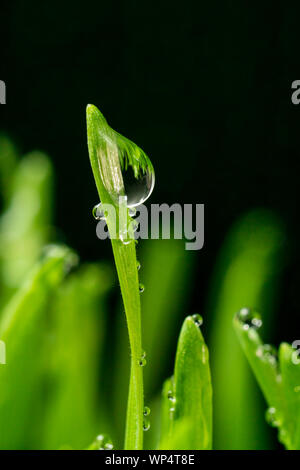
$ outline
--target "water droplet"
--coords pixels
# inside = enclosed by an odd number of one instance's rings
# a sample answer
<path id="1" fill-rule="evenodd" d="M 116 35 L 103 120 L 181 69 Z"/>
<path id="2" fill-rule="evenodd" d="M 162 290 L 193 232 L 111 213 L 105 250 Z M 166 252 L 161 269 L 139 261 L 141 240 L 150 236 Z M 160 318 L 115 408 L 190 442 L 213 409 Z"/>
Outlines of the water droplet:
<path id="1" fill-rule="evenodd" d="M 127 203 L 129 208 L 133 208 L 138 206 L 144 203 L 148 199 L 152 192 L 154 187 L 155 181 L 155 176 L 154 171 L 152 165 L 147 167 L 145 171 L 141 170 L 136 175 L 132 167 L 128 165 L 126 171 L 122 170 L 122 175 L 124 184 L 125 192 L 126 196 L 127 194 L 128 201 Z"/>
<path id="2" fill-rule="evenodd" d="M 124 191 L 128 199 L 128 207 L 135 207 L 145 202 L 151 194 L 154 187 L 155 179 L 154 170 L 150 160 L 143 150 L 134 143 L 111 128 L 102 114 L 97 109 L 99 130 L 98 137 L 98 150 L 99 168 L 101 175 L 102 181 L 111 197 L 118 203 L 118 197 L 124 195 Z M 102 166 L 105 159 L 106 161 L 108 156 L 114 175 L 113 181 L 107 177 L 107 169 Z"/>
<path id="3" fill-rule="evenodd" d="M 104 220 L 107 215 L 102 209 L 102 205 L 103 204 L 99 203 L 98 204 L 94 206 L 92 212 L 93 216 L 97 221 Z"/>
<path id="4" fill-rule="evenodd" d="M 142 293 L 143 293 L 145 289 L 144 285 L 140 283 L 139 286 L 139 292 Z"/>
<path id="5" fill-rule="evenodd" d="M 175 403 L 176 399 L 175 398 L 172 390 L 169 390 L 167 395 L 168 399 L 169 400 L 174 403 Z"/>
<path id="6" fill-rule="evenodd" d="M 146 418 L 144 418 L 143 423 L 143 429 L 145 432 L 149 430 L 150 428 L 150 421 Z"/>
<path id="7" fill-rule="evenodd" d="M 144 352 L 141 356 L 138 361 L 138 364 L 142 367 L 143 367 L 147 364 L 146 357 L 146 353 Z"/>
<path id="8" fill-rule="evenodd" d="M 129 207 L 129 213 L 130 217 L 134 217 L 136 214 L 136 208 L 134 207 Z"/>
<path id="9" fill-rule="evenodd" d="M 202 316 L 198 314 L 194 314 L 193 316 L 192 314 L 192 318 L 195 324 L 199 327 L 203 324 L 203 320 Z"/>
<path id="10" fill-rule="evenodd" d="M 256 356 L 260 358 L 265 361 L 269 362 L 272 365 L 277 366 L 277 351 L 275 347 L 269 344 L 265 344 L 259 346 L 256 351 Z"/>
<path id="11" fill-rule="evenodd" d="M 149 416 L 151 412 L 150 408 L 146 406 L 145 406 L 143 411 L 143 415 L 145 416 Z"/>
<path id="12" fill-rule="evenodd" d="M 94 442 L 90 447 L 89 450 L 111 450 L 113 449 L 113 445 L 111 440 L 108 436 L 104 434 L 101 434 L 97 436 Z"/>
<path id="13" fill-rule="evenodd" d="M 243 308 L 237 313 L 237 317 L 238 319 L 242 324 L 244 329 L 247 330 L 250 328 L 259 329 L 262 325 L 262 321 L 260 316 L 258 313 L 247 308 Z"/>
<path id="14" fill-rule="evenodd" d="M 277 410 L 273 407 L 271 407 L 267 409 L 265 417 L 268 424 L 273 427 L 279 427 L 281 423 L 280 419 L 279 421 Z"/>
<path id="15" fill-rule="evenodd" d="M 208 360 L 209 356 L 209 352 L 207 347 L 204 343 L 202 346 L 202 361 L 204 365 Z"/>
<path id="16" fill-rule="evenodd" d="M 138 271 L 139 271 L 141 267 L 141 263 L 138 261 L 137 260 L 136 266 Z"/>
<path id="17" fill-rule="evenodd" d="M 123 245 L 127 245 L 131 243 L 133 240 L 134 239 L 127 238 L 127 234 L 122 234 L 122 232 L 119 236 L 120 239 Z"/>

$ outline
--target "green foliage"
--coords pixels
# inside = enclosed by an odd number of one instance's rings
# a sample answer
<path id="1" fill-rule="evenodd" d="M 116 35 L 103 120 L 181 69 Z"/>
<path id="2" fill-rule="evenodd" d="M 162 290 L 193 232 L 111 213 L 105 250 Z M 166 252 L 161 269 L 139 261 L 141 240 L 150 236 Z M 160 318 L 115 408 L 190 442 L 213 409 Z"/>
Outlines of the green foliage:
<path id="1" fill-rule="evenodd" d="M 104 264 L 87 264 L 70 273 L 78 258 L 68 247 L 53 245 L 43 249 L 52 236 L 53 172 L 49 158 L 40 152 L 32 152 L 18 161 L 18 151 L 8 138 L 0 136 L 0 175 L 3 209 L 0 221 L 0 303 L 3 307 L 0 318 L 0 348 L 6 348 L 6 364 L 0 364 L 0 449 L 112 449 L 113 443 L 121 449 L 128 382 L 129 390 L 125 436 L 125 449 L 212 449 L 212 388 L 207 348 L 200 329 L 201 319 L 197 316 L 187 317 L 183 324 L 176 349 L 174 339 L 182 321 L 182 314 L 188 307 L 189 292 L 193 288 L 192 275 L 195 256 L 186 251 L 179 240 L 150 240 L 142 245 L 139 254 L 142 267 L 138 274 L 135 242 L 118 237 L 111 241 L 126 315 L 109 319 L 107 296 L 114 283 L 113 271 Z M 206 318 L 210 319 L 210 350 L 212 354 L 215 409 L 216 448 L 264 448 L 268 446 L 265 430 L 260 422 L 260 403 L 231 325 L 232 314 L 246 303 L 264 310 L 267 319 L 273 310 L 283 234 L 281 226 L 273 216 L 263 211 L 254 211 L 244 217 L 234 226 L 221 251 L 211 290 Z M 272 348 L 263 344 L 258 333 L 260 318 L 246 311 L 235 318 L 235 330 L 269 405 L 268 420 L 279 429 L 279 438 L 288 449 L 300 449 L 300 367 L 295 360 L 295 350 L 286 343 L 280 345 L 278 361 Z M 116 196 L 125 195 L 123 173 L 130 165 L 136 178 L 148 171 L 154 177 L 152 164 L 144 152 L 132 142 L 111 129 L 98 109 L 88 105 L 87 114 L 90 159 L 101 203 L 114 205 L 118 221 L 119 207 Z M 169 376 L 173 353 L 176 353 L 173 377 L 164 382 L 162 398 L 159 393 L 164 377 Z M 142 326 L 139 275 L 146 286 L 142 299 L 143 321 Z M 105 215 L 109 230 L 114 226 L 110 213 Z M 144 408 L 143 368 L 145 371 L 145 392 L 148 408 Z M 269 335 L 271 322 L 266 321 L 265 333 Z M 109 383 L 112 367 L 115 371 L 113 384 Z M 144 347 L 147 353 L 147 368 L 140 367 L 145 362 Z M 126 323 L 132 354 L 128 351 Z M 127 210 L 127 227 L 132 221 Z"/>
<path id="2" fill-rule="evenodd" d="M 2 314 L 0 325 L 0 337 L 6 346 L 7 364 L 0 366 L 0 449 L 17 449 L 30 448 L 33 444 L 33 428 L 34 415 L 33 410 L 37 410 L 42 396 L 42 388 L 44 373 L 41 360 L 44 343 L 46 327 L 46 320 L 49 302 L 56 288 L 60 284 L 67 273 L 77 260 L 76 256 L 66 247 L 52 246 L 47 251 L 43 259 L 39 261 L 28 277 L 23 286 L 13 297 Z"/>
<path id="3" fill-rule="evenodd" d="M 183 325 L 179 338 L 175 363 L 174 376 L 166 382 L 163 389 L 162 412 L 162 431 L 160 449 L 208 450 L 212 448 L 212 389 L 209 362 L 209 354 L 200 329 L 202 320 L 197 314 L 191 317 L 187 317 Z"/>
<path id="4" fill-rule="evenodd" d="M 106 295 L 112 284 L 112 274 L 108 266 L 92 264 L 83 266 L 77 271 L 69 276 L 58 290 L 51 311 L 51 320 L 49 325 L 47 347 L 45 353 L 45 368 L 49 369 L 47 381 L 52 384 L 52 392 L 48 400 L 44 428 L 44 448 L 56 449 L 69 444 L 74 449 L 82 449 L 92 440 L 99 430 L 99 422 L 103 430 L 108 425 L 105 420 L 106 416 L 105 409 L 98 386 L 102 387 L 104 378 L 99 373 L 99 360 L 102 356 L 104 338 L 106 330 L 105 319 L 106 307 L 105 303 Z M 99 413 L 94 412 L 99 408 Z M 103 404 L 103 408 L 97 404 Z"/>
<path id="5" fill-rule="evenodd" d="M 10 192 L 5 206 L 5 210 L 0 219 L 0 265 L 3 288 L 7 291 L 2 293 L 2 301 L 7 300 L 12 293 L 22 284 L 24 277 L 37 259 L 44 244 L 49 241 L 50 227 L 52 220 L 52 189 L 53 171 L 49 158 L 40 152 L 32 152 L 24 157 L 17 165 L 9 186 Z"/>
<path id="6" fill-rule="evenodd" d="M 232 327 L 232 315 L 244 305 L 248 305 L 265 312 L 265 331 L 269 336 L 272 331 L 272 324 L 270 320 L 276 312 L 276 300 L 279 270 L 284 234 L 280 221 L 270 212 L 263 210 L 254 210 L 241 217 L 235 222 L 225 240 L 217 259 L 211 285 L 207 313 L 211 326 L 208 344 L 211 352 L 211 363 L 214 388 L 214 448 L 219 449 L 265 449 L 270 446 L 269 431 L 261 412 L 263 405 L 258 388 L 249 370 L 247 362 L 241 350 Z"/>
<path id="7" fill-rule="evenodd" d="M 133 240 L 125 245 L 120 238 L 116 238 L 111 241 L 125 309 L 131 349 L 131 370 L 127 414 L 127 420 L 125 440 L 125 449 L 141 449 L 143 445 L 143 416 L 144 402 L 142 369 L 140 363 L 143 353 L 141 338 L 141 313 L 137 264 L 135 244 Z M 118 148 L 115 143 L 111 141 L 111 131 L 99 110 L 95 106 L 88 105 L 87 112 L 88 141 L 91 164 L 99 195 L 102 204 L 114 204 L 117 216 L 120 210 L 113 199 L 124 193 L 124 185 L 121 170 Z M 106 219 L 108 228 L 111 232 L 117 230 L 109 212 Z"/>
<path id="8" fill-rule="evenodd" d="M 286 343 L 281 343 L 279 350 L 277 360 L 277 352 L 275 348 L 263 343 L 258 332 L 261 322 L 258 316 L 246 309 L 242 309 L 234 318 L 234 327 L 246 356 L 258 382 L 269 406 L 266 416 L 271 425 L 279 428 L 279 439 L 289 450 L 300 450 L 300 435 L 299 431 L 300 427 L 299 423 L 300 413 L 300 365 L 296 350 Z"/>

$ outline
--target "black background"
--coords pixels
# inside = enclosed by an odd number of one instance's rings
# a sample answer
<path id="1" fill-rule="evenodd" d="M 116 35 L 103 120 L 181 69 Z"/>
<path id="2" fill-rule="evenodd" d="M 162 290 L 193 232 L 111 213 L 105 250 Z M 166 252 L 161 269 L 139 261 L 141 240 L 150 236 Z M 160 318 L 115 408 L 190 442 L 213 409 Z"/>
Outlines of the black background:
<path id="1" fill-rule="evenodd" d="M 100 248 L 95 235 L 95 225 L 91 218 L 91 208 L 98 200 L 89 162 L 86 141 L 85 107 L 88 102 L 99 107 L 113 128 L 130 138 L 144 149 L 150 157 L 156 170 L 157 182 L 150 202 L 205 203 L 205 248 L 194 255 L 199 258 L 196 284 L 206 291 L 218 251 L 232 222 L 249 209 L 257 207 L 269 208 L 281 218 L 287 229 L 286 258 L 280 292 L 278 339 L 293 341 L 299 320 L 299 226 L 298 222 L 299 140 L 300 108 L 291 103 L 291 82 L 300 78 L 298 45 L 300 3 L 269 0 L 262 2 L 212 0 L 208 2 L 180 1 L 146 2 L 61 1 L 14 0 L 1 4 L 1 39 L 0 78 L 7 84 L 7 105 L 0 108 L 0 128 L 8 133 L 18 144 L 22 152 L 40 148 L 50 155 L 56 169 L 56 222 L 62 239 L 77 250 L 83 260 L 112 255 L 106 248 Z M 202 294 L 194 287 L 198 310 Z"/>

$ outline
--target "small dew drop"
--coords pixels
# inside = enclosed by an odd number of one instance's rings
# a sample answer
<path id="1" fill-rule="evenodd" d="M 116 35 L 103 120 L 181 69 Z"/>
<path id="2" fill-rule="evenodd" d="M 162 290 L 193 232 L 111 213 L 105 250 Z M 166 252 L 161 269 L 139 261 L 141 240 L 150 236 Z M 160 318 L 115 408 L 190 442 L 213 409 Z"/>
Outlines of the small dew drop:
<path id="1" fill-rule="evenodd" d="M 139 271 L 141 267 L 141 263 L 138 261 L 137 260 L 136 266 L 138 271 Z"/>
<path id="2" fill-rule="evenodd" d="M 93 444 L 91 445 L 90 450 L 111 450 L 113 449 L 113 445 L 111 440 L 108 436 L 104 434 L 101 434 L 97 436 Z"/>
<path id="3" fill-rule="evenodd" d="M 198 314 L 194 314 L 193 316 L 192 314 L 192 318 L 196 326 L 200 327 L 200 325 L 201 327 L 203 323 L 203 319 L 202 316 Z"/>
<path id="4" fill-rule="evenodd" d="M 243 326 L 243 329 L 248 330 L 251 328 L 255 329 L 259 329 L 262 325 L 262 321 L 260 315 L 250 309 L 246 308 L 242 308 L 237 314 L 237 317 Z"/>
<path id="5" fill-rule="evenodd" d="M 175 403 L 176 399 L 175 398 L 172 390 L 169 390 L 167 395 L 168 399 L 169 400 L 174 403 Z"/>
<path id="6" fill-rule="evenodd" d="M 150 428 L 150 423 L 149 419 L 145 418 L 144 417 L 143 424 L 143 429 L 145 432 L 149 430 Z"/>
<path id="7" fill-rule="evenodd" d="M 99 203 L 98 204 L 94 206 L 92 212 L 93 216 L 97 221 L 104 220 L 107 215 L 102 209 L 102 205 L 103 204 Z"/>
<path id="8" fill-rule="evenodd" d="M 134 239 L 128 238 L 128 234 L 126 233 L 127 234 L 120 233 L 119 237 L 121 242 L 122 242 L 123 245 L 129 245 L 133 240 Z"/>
<path id="9" fill-rule="evenodd" d="M 143 293 L 145 289 L 144 285 L 140 283 L 139 286 L 139 292 L 142 293 Z"/>
<path id="10" fill-rule="evenodd" d="M 265 344 L 259 346 L 256 351 L 256 356 L 263 360 L 268 362 L 272 365 L 276 366 L 277 364 L 277 351 L 275 347 L 269 344 Z"/>
<path id="11" fill-rule="evenodd" d="M 202 363 L 205 364 L 208 360 L 209 354 L 207 346 L 204 343 L 202 346 Z"/>
<path id="12" fill-rule="evenodd" d="M 129 213 L 130 217 L 134 217 L 136 214 L 136 208 L 134 207 L 129 207 Z"/>
<path id="13" fill-rule="evenodd" d="M 145 417 L 150 415 L 151 411 L 149 407 L 145 406 L 143 412 L 143 414 Z"/>
<path id="14" fill-rule="evenodd" d="M 144 367 L 147 363 L 146 358 L 146 354 L 144 351 L 138 361 L 139 366 Z"/>
<path id="15" fill-rule="evenodd" d="M 273 427 L 279 427 L 281 423 L 281 422 L 278 417 L 277 410 L 273 407 L 271 407 L 267 409 L 265 417 L 268 424 Z"/>

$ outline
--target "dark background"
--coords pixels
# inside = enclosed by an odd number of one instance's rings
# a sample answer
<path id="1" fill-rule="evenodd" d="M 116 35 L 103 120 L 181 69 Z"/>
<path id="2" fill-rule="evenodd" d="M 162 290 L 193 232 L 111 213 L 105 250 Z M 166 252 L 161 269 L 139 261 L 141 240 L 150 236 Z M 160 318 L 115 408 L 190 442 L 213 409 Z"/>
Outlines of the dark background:
<path id="1" fill-rule="evenodd" d="M 88 158 L 86 138 L 85 109 L 87 102 L 99 107 L 112 127 L 133 140 L 148 153 L 156 171 L 156 186 L 150 202 L 205 203 L 205 248 L 194 255 L 199 258 L 196 285 L 206 291 L 217 254 L 226 233 L 234 220 L 251 208 L 264 207 L 273 210 L 282 220 L 287 229 L 286 258 L 280 292 L 279 339 L 295 340 L 295 327 L 298 323 L 299 255 L 298 193 L 299 169 L 299 130 L 300 108 L 291 103 L 291 82 L 300 78 L 299 63 L 299 3 L 269 0 L 258 3 L 247 1 L 176 2 L 168 0 L 156 3 L 150 2 L 55 1 L 50 2 L 13 0 L 8 3 L 1 3 L 1 44 L 0 77 L 7 84 L 7 105 L 0 108 L 0 128 L 8 133 L 18 144 L 22 152 L 40 148 L 51 156 L 56 170 L 56 222 L 62 239 L 78 251 L 82 259 L 94 259 L 100 256 L 111 256 L 110 251 L 100 246 L 95 236 L 95 226 L 91 217 L 91 208 L 98 200 Z M 199 292 L 195 286 L 195 298 L 199 309 Z"/>

